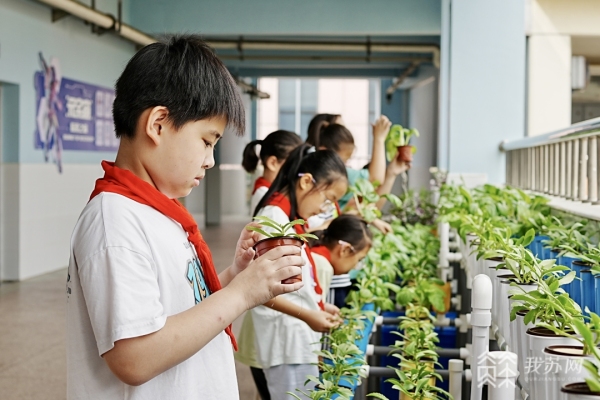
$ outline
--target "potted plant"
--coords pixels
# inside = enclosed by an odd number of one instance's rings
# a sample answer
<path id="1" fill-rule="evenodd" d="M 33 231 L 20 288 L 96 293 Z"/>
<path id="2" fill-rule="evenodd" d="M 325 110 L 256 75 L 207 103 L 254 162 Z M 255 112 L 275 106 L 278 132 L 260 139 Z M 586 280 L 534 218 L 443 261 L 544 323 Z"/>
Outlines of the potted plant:
<path id="1" fill-rule="evenodd" d="M 256 253 L 256 257 L 259 257 L 273 248 L 286 245 L 291 245 L 301 247 L 308 238 L 319 239 L 315 235 L 308 233 L 297 234 L 294 230 L 294 226 L 301 225 L 305 223 L 303 219 L 296 219 L 285 224 L 281 224 L 265 216 L 258 216 L 253 218 L 260 223 L 261 227 L 252 226 L 248 226 L 247 229 L 258 233 L 266 238 L 257 242 L 253 247 Z M 302 275 L 300 274 L 282 281 L 285 284 L 289 284 L 302 281 Z"/>
<path id="2" fill-rule="evenodd" d="M 412 157 L 416 152 L 416 148 L 410 145 L 410 140 L 412 136 L 419 137 L 419 132 L 415 129 L 408 129 L 401 126 L 401 125 L 396 124 L 391 127 L 386 140 L 386 153 L 388 161 L 391 161 L 397 153 L 398 160 L 400 160 L 409 163 L 412 161 Z"/>

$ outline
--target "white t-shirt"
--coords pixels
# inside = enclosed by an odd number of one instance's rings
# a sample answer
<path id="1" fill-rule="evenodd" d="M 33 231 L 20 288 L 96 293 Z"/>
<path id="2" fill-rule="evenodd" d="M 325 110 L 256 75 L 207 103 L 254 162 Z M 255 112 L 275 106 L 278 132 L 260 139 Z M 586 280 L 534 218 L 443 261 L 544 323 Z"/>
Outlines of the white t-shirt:
<path id="1" fill-rule="evenodd" d="M 261 186 L 256 189 L 256 190 L 252 195 L 251 200 L 250 207 L 250 215 L 253 215 L 257 205 L 267 192 L 269 188 L 265 186 Z"/>
<path id="2" fill-rule="evenodd" d="M 195 355 L 139 386 L 130 386 L 120 381 L 109 369 L 101 355 L 113 348 L 116 340 L 137 337 L 158 331 L 164 326 L 167 317 L 188 310 L 210 294 L 205 284 L 201 266 L 194 249 L 181 225 L 152 208 L 115 193 L 102 193 L 89 202 L 80 216 L 73 233 L 67 287 L 67 399 L 126 399 L 130 400 L 167 399 L 239 399 L 231 341 L 225 332 L 221 332 Z M 163 349 L 158 348 L 154 350 L 158 355 Z"/>
<path id="3" fill-rule="evenodd" d="M 316 363 L 318 359 L 314 351 L 320 350 L 320 333 L 313 331 L 304 321 L 279 312 L 265 306 L 259 306 L 251 310 L 255 333 L 256 354 L 258 363 L 264 368 L 268 368 L 284 364 L 307 364 Z M 302 269 L 303 288 L 296 292 L 280 295 L 285 299 L 299 305 L 304 309 L 319 310 L 318 302 L 319 296 L 315 292 L 312 275 L 312 269 L 305 251 L 303 247 L 302 253 L 305 263 Z M 282 209 L 276 206 L 266 206 L 260 210 L 259 215 L 268 217 L 279 223 L 286 223 L 290 221 Z"/>

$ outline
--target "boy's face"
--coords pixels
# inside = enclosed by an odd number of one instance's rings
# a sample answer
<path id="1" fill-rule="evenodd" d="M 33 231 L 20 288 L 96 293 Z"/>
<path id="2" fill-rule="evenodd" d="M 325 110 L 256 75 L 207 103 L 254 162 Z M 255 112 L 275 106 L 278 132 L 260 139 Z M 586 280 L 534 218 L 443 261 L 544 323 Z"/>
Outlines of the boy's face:
<path id="1" fill-rule="evenodd" d="M 211 119 L 189 122 L 176 131 L 168 120 L 163 120 L 158 129 L 159 140 L 154 140 L 153 150 L 146 159 L 145 166 L 156 188 L 170 198 L 178 198 L 187 196 L 193 188 L 199 185 L 200 180 L 204 178 L 206 170 L 215 166 L 214 153 L 214 147 L 226 128 L 226 118 L 216 117 Z"/>

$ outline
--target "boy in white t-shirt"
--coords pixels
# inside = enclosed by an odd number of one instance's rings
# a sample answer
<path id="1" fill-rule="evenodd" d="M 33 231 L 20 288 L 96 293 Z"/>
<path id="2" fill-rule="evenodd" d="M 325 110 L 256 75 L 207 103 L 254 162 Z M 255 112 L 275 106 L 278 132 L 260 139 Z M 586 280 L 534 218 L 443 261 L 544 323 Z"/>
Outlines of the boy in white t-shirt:
<path id="1" fill-rule="evenodd" d="M 96 187 L 73 232 L 67 286 L 67 398 L 75 399 L 238 399 L 238 393 L 232 347 L 236 346 L 230 325 L 241 313 L 278 295 L 301 289 L 302 283 L 283 285 L 281 281 L 299 273 L 304 262 L 297 248 L 288 246 L 275 249 L 254 260 L 253 246 L 259 236 L 246 230 L 240 235 L 232 265 L 217 275 L 209 250 L 190 214 L 176 199 L 188 195 L 214 164 L 213 149 L 227 126 L 240 133 L 244 131 L 244 109 L 234 80 L 209 47 L 197 36 L 173 36 L 167 41 L 146 46 L 131 59 L 117 83 L 113 111 L 116 132 L 121 141 L 115 163 L 103 162 L 104 176 L 96 182 Z"/>

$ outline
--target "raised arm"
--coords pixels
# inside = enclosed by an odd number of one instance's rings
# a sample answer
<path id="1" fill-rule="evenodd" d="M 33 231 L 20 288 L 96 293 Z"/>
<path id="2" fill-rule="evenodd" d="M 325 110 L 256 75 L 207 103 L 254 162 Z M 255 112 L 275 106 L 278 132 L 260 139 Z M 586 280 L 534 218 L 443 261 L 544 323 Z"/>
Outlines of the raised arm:
<path id="1" fill-rule="evenodd" d="M 381 183 L 384 181 L 386 168 L 385 149 L 385 140 L 391 126 L 391 122 L 386 116 L 382 115 L 377 120 L 372 126 L 373 140 L 372 153 L 369 167 L 370 181 L 373 182 L 377 181 Z"/>

